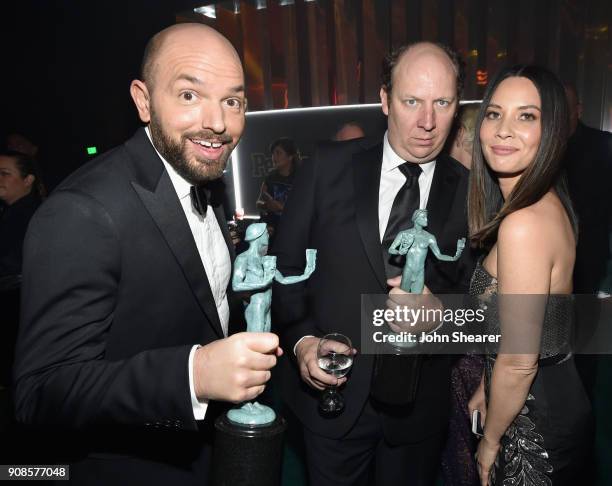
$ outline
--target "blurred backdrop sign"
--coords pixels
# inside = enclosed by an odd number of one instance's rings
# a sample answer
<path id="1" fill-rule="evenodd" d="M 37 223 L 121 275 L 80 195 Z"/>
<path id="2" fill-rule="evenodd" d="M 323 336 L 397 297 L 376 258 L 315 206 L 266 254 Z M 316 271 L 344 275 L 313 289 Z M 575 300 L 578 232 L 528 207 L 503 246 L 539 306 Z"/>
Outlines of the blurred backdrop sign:
<path id="1" fill-rule="evenodd" d="M 317 143 L 332 139 L 336 133 L 343 125 L 352 122 L 361 126 L 366 136 L 380 137 L 384 132 L 386 125 L 386 119 L 379 104 L 364 104 L 262 111 L 247 113 L 247 124 L 241 140 L 232 155 L 232 162 L 228 167 L 225 178 L 228 188 L 227 215 L 234 214 L 235 208 L 244 208 L 245 217 L 260 215 L 256 203 L 262 183 L 273 167 L 269 144 L 283 136 L 294 140 L 299 152 L 302 164 L 307 163 Z"/>

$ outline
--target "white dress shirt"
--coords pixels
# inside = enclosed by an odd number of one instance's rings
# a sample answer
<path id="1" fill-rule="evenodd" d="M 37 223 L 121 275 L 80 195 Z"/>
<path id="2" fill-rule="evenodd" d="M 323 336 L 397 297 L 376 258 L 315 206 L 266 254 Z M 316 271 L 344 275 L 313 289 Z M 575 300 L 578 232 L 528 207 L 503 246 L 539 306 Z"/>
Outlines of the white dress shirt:
<path id="1" fill-rule="evenodd" d="M 378 208 L 380 241 L 382 242 L 390 215 L 394 199 L 406 180 L 406 178 L 399 169 L 399 166 L 406 162 L 395 153 L 388 140 L 388 134 L 385 132 L 383 147 L 383 156 L 379 192 L 379 204 Z M 427 205 L 430 190 L 435 169 L 436 160 L 429 162 L 420 164 L 422 171 L 418 179 L 420 194 L 420 200 L 419 209 L 425 209 Z"/>
<path id="2" fill-rule="evenodd" d="M 203 264 L 214 299 L 224 335 L 227 336 L 229 317 L 229 306 L 226 291 L 231 275 L 231 258 L 223 234 L 211 206 L 209 205 L 205 216 L 201 216 L 192 206 L 190 194 L 191 183 L 185 180 L 163 157 L 156 149 L 156 151 L 163 163 L 178 197 L 186 217 L 200 257 Z M 188 360 L 188 371 L 191 399 L 195 420 L 204 420 L 208 404 L 208 400 L 198 400 L 195 394 L 195 388 L 193 378 L 193 363 L 195 351 L 200 345 L 195 344 L 192 348 Z M 151 136 L 147 126 L 145 130 L 151 141 Z"/>

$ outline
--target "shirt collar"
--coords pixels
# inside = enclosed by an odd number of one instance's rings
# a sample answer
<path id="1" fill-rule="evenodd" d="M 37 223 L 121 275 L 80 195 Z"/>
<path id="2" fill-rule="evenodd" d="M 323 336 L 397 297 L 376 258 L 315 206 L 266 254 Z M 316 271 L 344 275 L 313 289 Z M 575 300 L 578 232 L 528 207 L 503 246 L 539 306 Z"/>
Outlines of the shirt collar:
<path id="1" fill-rule="evenodd" d="M 383 151 L 383 155 L 382 172 L 388 172 L 399 167 L 401 165 L 406 162 L 406 161 L 399 156 L 392 148 L 388 140 L 388 131 L 384 134 Z M 435 160 L 428 162 L 419 164 L 425 176 L 429 176 L 435 168 L 436 162 Z"/>
<path id="2" fill-rule="evenodd" d="M 158 155 L 163 163 L 168 174 L 179 199 L 182 199 L 190 195 L 190 189 L 192 185 L 179 174 L 166 160 L 159 152 L 153 143 L 150 132 L 149 127 L 145 127 L 145 131 L 155 150 Z"/>

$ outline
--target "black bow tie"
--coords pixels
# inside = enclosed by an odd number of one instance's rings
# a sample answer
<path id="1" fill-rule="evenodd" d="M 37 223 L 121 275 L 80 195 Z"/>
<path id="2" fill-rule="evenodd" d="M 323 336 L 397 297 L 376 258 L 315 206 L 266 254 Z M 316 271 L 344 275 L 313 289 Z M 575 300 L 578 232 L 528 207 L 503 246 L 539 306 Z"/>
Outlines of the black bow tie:
<path id="1" fill-rule="evenodd" d="M 208 204 L 214 207 L 222 204 L 222 197 L 224 189 L 224 183 L 219 179 L 197 186 L 191 186 L 190 191 L 191 200 L 193 208 L 203 217 L 206 215 Z"/>

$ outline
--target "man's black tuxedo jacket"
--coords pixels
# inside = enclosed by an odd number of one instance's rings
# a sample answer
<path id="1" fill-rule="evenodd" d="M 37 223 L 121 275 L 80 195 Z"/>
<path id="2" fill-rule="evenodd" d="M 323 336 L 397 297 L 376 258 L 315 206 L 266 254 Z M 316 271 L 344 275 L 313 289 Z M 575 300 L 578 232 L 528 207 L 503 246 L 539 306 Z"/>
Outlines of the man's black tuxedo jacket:
<path id="1" fill-rule="evenodd" d="M 142 128 L 128 142 L 91 162 L 70 176 L 41 207 L 33 218 L 26 238 L 23 278 L 22 316 L 15 362 L 16 414 L 21 423 L 55 427 L 72 446 L 72 477 L 91 484 L 204 484 L 207 467 L 204 451 L 210 438 L 206 425 L 214 416 L 216 405 L 212 404 L 202 425 L 194 420 L 188 377 L 188 356 L 193 344 L 205 344 L 223 337 L 217 310 L 203 266 L 183 210 L 167 172 Z M 214 210 L 232 256 L 233 252 L 220 206 Z"/>
<path id="2" fill-rule="evenodd" d="M 610 192 L 610 178 L 612 174 L 612 134 L 591 128 L 578 121 L 576 131 L 568 140 L 564 163 L 567 173 L 570 195 L 579 220 L 579 234 L 576 252 L 576 260 L 574 272 L 574 293 L 592 294 L 596 292 L 606 272 L 606 265 L 609 255 L 609 225 L 612 209 L 612 198 Z"/>
<path id="3" fill-rule="evenodd" d="M 293 354 L 293 345 L 303 336 L 338 332 L 349 336 L 359 351 L 360 345 L 360 294 L 388 293 L 379 235 L 378 204 L 383 144 L 373 145 L 364 140 L 322 145 L 315 156 L 296 174 L 295 183 L 284 211 L 272 252 L 277 255 L 278 269 L 284 274 L 299 274 L 304 267 L 305 248 L 317 248 L 317 269 L 304 285 L 275 286 L 273 293 L 273 325 L 280 334 L 288 358 L 283 359 L 283 393 L 290 406 L 306 427 L 323 436 L 339 439 L 348 432 L 357 419 L 369 395 L 374 356 L 357 355 L 343 394 L 346 402 L 346 409 L 336 418 L 322 418 L 317 409 L 318 391 L 310 389 L 300 378 Z M 450 380 L 450 360 L 445 357 L 433 357 L 423 361 L 417 398 L 410 410 L 386 418 L 383 425 L 386 439 L 396 443 L 417 441 L 446 427 L 448 420 Z M 427 207 L 430 232 L 435 234 L 442 253 L 454 255 L 458 238 L 467 236 L 466 209 L 468 170 L 452 159 L 441 154 L 437 160 Z M 426 263 L 426 285 L 435 293 L 462 293 L 467 289 L 474 265 L 468 248 L 457 263 L 439 262 L 430 256 Z"/>

